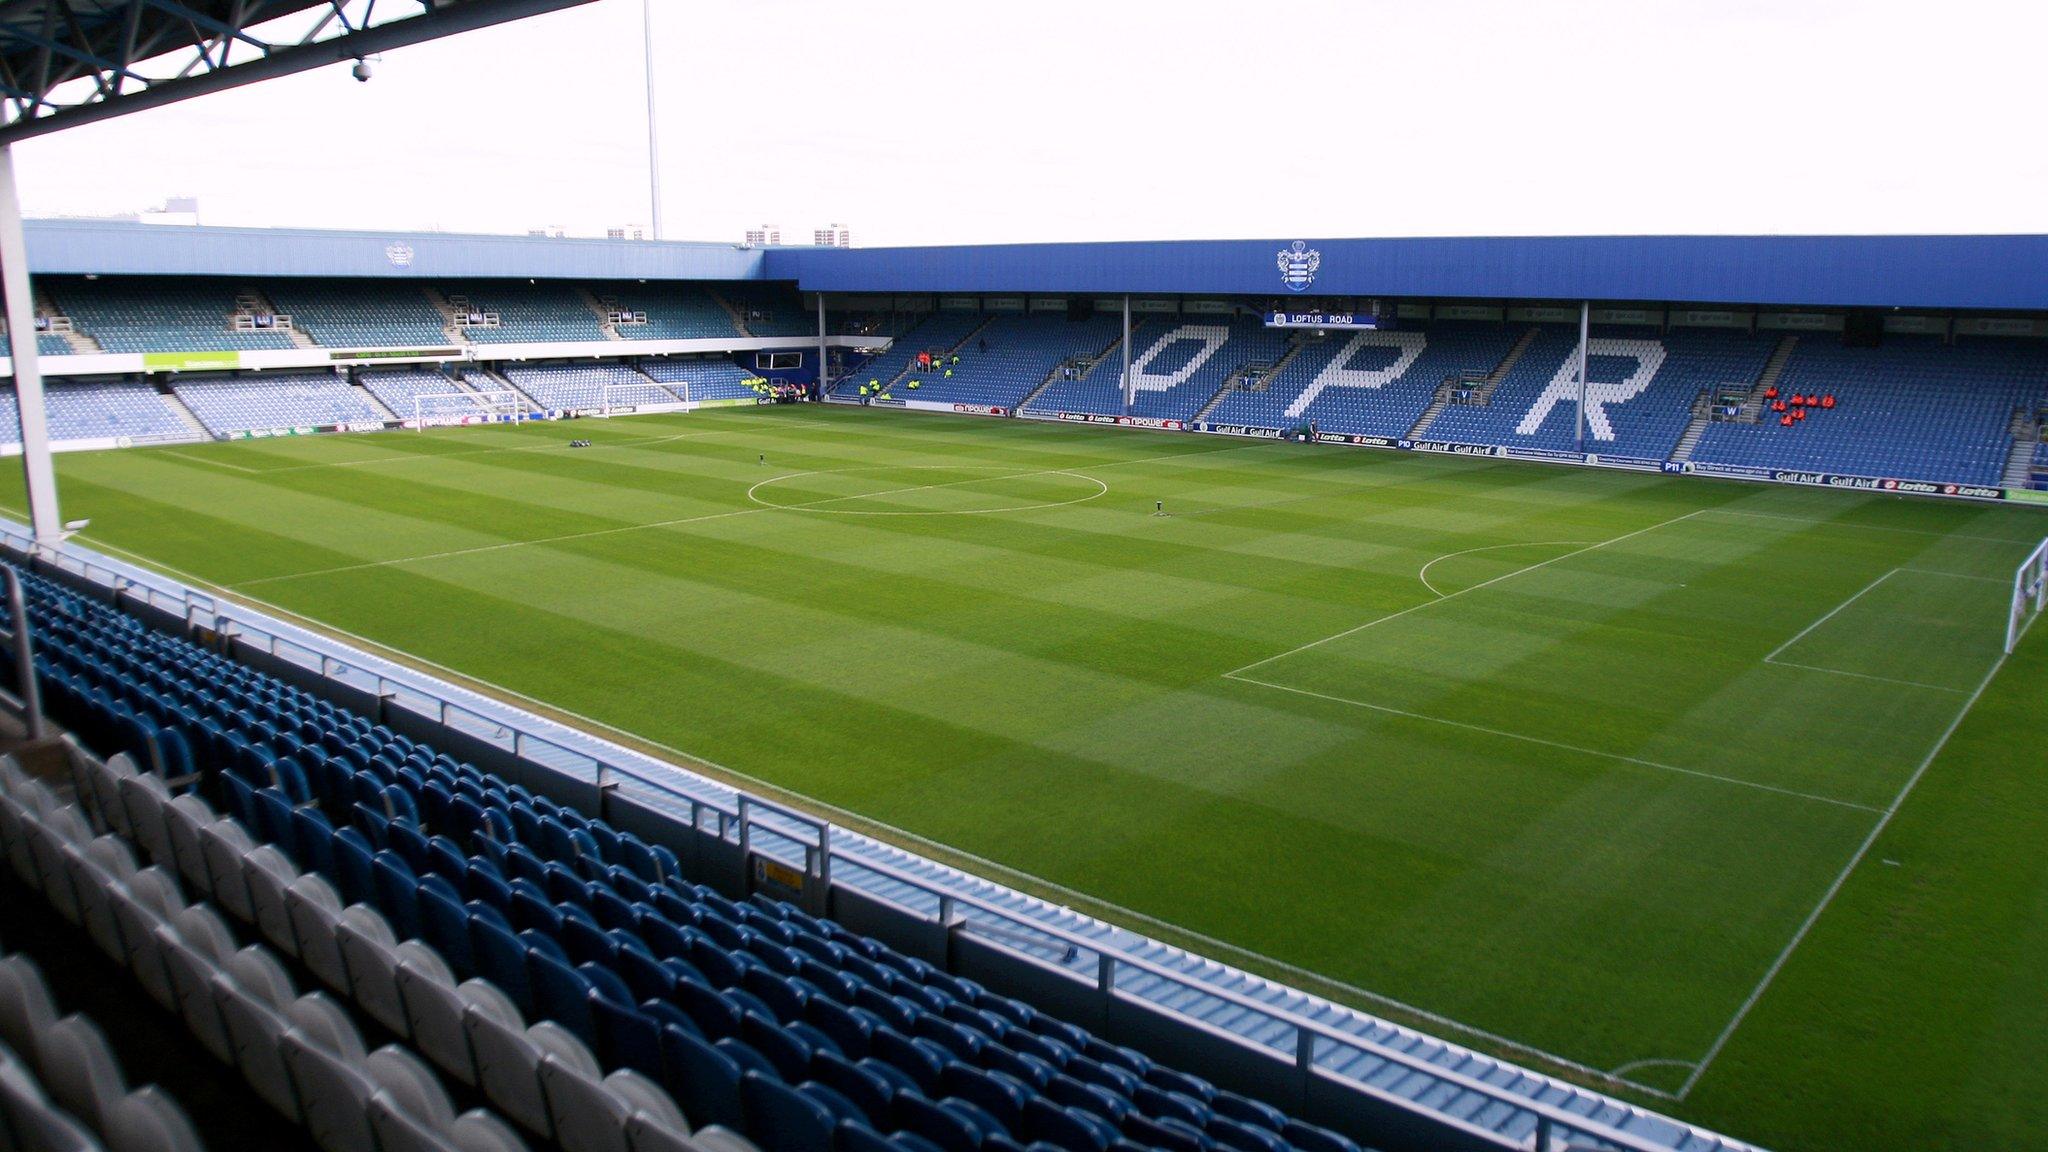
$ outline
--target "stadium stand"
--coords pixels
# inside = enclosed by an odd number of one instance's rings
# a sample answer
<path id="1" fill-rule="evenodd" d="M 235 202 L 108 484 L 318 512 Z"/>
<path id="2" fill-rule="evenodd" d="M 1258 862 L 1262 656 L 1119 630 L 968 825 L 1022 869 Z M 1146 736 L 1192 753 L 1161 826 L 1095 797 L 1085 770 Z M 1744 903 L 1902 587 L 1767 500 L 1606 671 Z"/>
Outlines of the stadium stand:
<path id="1" fill-rule="evenodd" d="M 210 431 L 218 435 L 255 429 L 301 428 L 360 423 L 383 423 L 387 418 L 367 403 L 345 380 L 328 374 L 252 374 L 218 382 L 181 381 L 173 385 L 173 392 Z"/>
<path id="2" fill-rule="evenodd" d="M 927 1147 L 1002 1150 L 1036 1140 L 1079 1152 L 1131 1147 L 1346 1152 L 1352 1141 L 1210 1084 L 787 905 L 758 895 L 739 904 L 685 879 L 675 855 L 215 654 L 39 577 L 25 576 L 51 713 L 112 761 L 78 758 L 80 807 L 67 810 L 72 842 L 93 842 L 87 816 L 193 887 L 195 894 L 276 947 L 531 1133 L 572 1145 L 665 1120 L 681 1134 L 714 1123 L 741 1130 L 766 1150 Z"/>
<path id="3" fill-rule="evenodd" d="M 715 291 L 738 317 L 746 332 L 756 337 L 816 335 L 816 316 L 805 308 L 803 301 L 791 292 L 758 285 L 734 284 L 719 286 Z"/>
<path id="4" fill-rule="evenodd" d="M 662 358 L 642 361 L 639 369 L 652 380 L 665 384 L 687 385 L 682 398 L 697 402 L 716 400 L 754 398 L 756 394 L 750 382 L 755 376 L 728 360 L 718 359 L 687 359 L 673 360 Z"/>
<path id="5" fill-rule="evenodd" d="M 46 415 L 50 438 L 55 442 L 126 437 L 137 443 L 192 439 L 190 431 L 151 385 L 131 381 L 104 381 L 88 383 L 47 382 L 45 386 Z M 20 443 L 19 415 L 13 388 L 0 388 L 0 442 Z"/>
<path id="6" fill-rule="evenodd" d="M 1815 470 L 1865 476 L 1989 485 L 2000 483 L 2011 446 L 2009 426 L 2014 408 L 2048 399 L 2048 343 L 2002 338 L 1963 339 L 1950 346 L 1930 337 L 1891 336 L 1876 348 L 1849 348 L 1831 338 L 1802 340 L 1776 384 L 1781 396 L 1820 394 L 1833 396 L 1836 403 L 1786 427 L 1770 408 L 1758 423 L 1719 422 L 1708 426 L 1691 458 L 1697 462 L 1767 468 Z"/>
<path id="7" fill-rule="evenodd" d="M 48 276 L 37 281 L 44 292 L 71 317 L 76 327 L 96 340 L 103 350 L 113 353 L 286 349 L 293 346 L 290 336 L 281 330 L 233 330 L 231 317 L 236 313 L 236 291 L 230 283 L 208 279 L 138 277 L 96 280 Z"/>
<path id="8" fill-rule="evenodd" d="M 714 339 L 732 338 L 739 334 L 732 315 L 701 286 L 674 283 L 594 284 L 590 290 L 599 303 L 622 313 L 644 314 L 644 322 L 614 324 L 618 336 L 628 340 Z"/>
<path id="9" fill-rule="evenodd" d="M 1183 316 L 1169 319 L 1151 318 L 1134 328 L 1131 367 L 1134 393 L 1132 415 L 1162 419 L 1190 420 L 1233 378 L 1254 364 L 1267 369 L 1278 364 L 1288 347 L 1288 335 L 1249 318 Z M 1123 411 L 1120 388 L 1121 354 L 1113 349 L 1091 373 L 1075 380 L 1056 379 L 1024 407 L 1035 413 L 1079 412 L 1116 415 Z"/>
<path id="10" fill-rule="evenodd" d="M 418 411 L 416 401 L 422 396 L 443 396 L 467 390 L 449 375 L 435 368 L 366 370 L 357 373 L 357 381 L 383 404 L 402 419 L 412 419 Z"/>
<path id="11" fill-rule="evenodd" d="M 646 375 L 625 364 L 608 362 L 591 365 L 538 365 L 501 368 L 501 374 L 542 408 L 570 411 L 599 409 L 603 404 L 603 390 L 606 385 L 645 385 L 650 381 Z"/>
<path id="12" fill-rule="evenodd" d="M 1701 390 L 1730 384 L 1746 391 L 1759 375 L 1777 341 L 1774 335 L 1707 329 L 1675 329 L 1661 333 L 1648 329 L 1596 327 L 1591 336 L 1585 451 L 1655 461 L 1667 459 L 1691 418 L 1691 405 Z M 1577 331 L 1565 326 L 1544 327 L 1485 405 L 1450 405 L 1431 425 L 1427 434 L 1434 439 L 1569 452 L 1578 448 Z"/>
<path id="13" fill-rule="evenodd" d="M 1419 328 L 1384 332 L 1334 333 L 1322 338 L 1308 338 L 1278 372 L 1247 387 L 1234 388 L 1207 414 L 1208 421 L 1262 427 L 1288 427 L 1307 419 L 1323 430 L 1349 434 L 1403 437 L 1414 427 L 1444 381 L 1468 372 L 1488 372 L 1507 354 L 1519 331 L 1492 324 L 1446 321 Z"/>
<path id="14" fill-rule="evenodd" d="M 265 292 L 280 311 L 293 317 L 294 326 L 322 345 L 332 347 L 445 347 L 451 340 L 440 314 L 415 285 L 369 281 L 311 280 L 279 280 L 265 283 Z"/>
<path id="15" fill-rule="evenodd" d="M 37 965 L 25 955 L 0 953 L 0 1138 L 11 1148 L 93 1152 L 204 1152 L 189 1116 L 168 1093 L 153 1085 L 131 1090 L 103 1027 L 80 1013 L 59 1016 L 56 1001 Z M 0 769 L 0 829 L 6 829 L 10 859 L 18 857 L 36 876 L 48 868 L 52 891 L 78 909 L 75 877 L 94 885 L 100 876 L 135 868 L 127 846 L 114 837 L 92 838 L 78 808 L 65 806 L 11 763 Z"/>
<path id="16" fill-rule="evenodd" d="M 907 374 L 919 351 L 948 352 L 965 341 L 987 321 L 987 317 L 972 312 L 943 311 L 930 314 L 912 327 L 886 350 L 869 360 L 857 374 L 849 376 L 834 385 L 833 395 L 847 397 L 858 396 L 858 389 L 872 379 L 886 387 Z"/>
<path id="17" fill-rule="evenodd" d="M 444 286 L 443 295 L 457 311 L 498 316 L 497 326 L 472 325 L 460 328 L 463 335 L 473 343 L 501 343 L 606 340 L 607 336 L 597 315 L 572 286 L 556 283 L 526 284 L 504 281 L 479 281 Z"/>
<path id="18" fill-rule="evenodd" d="M 940 366 L 929 372 L 910 372 L 904 380 L 917 379 L 919 387 L 913 392 L 899 385 L 895 398 L 1013 408 L 1064 362 L 1079 356 L 1094 356 L 1119 337 L 1120 320 L 1101 316 L 1077 321 L 1061 316 L 1013 315 L 990 319 L 958 352 L 960 364 Z M 874 378 L 870 369 L 860 379 Z"/>

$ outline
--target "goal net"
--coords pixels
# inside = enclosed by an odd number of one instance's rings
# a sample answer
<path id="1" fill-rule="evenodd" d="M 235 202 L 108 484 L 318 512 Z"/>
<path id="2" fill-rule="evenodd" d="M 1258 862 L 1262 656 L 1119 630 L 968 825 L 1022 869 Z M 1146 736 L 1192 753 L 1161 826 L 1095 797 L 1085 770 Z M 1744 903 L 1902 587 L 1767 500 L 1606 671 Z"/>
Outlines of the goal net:
<path id="1" fill-rule="evenodd" d="M 456 392 L 421 395 L 414 398 L 414 428 L 421 430 L 432 427 L 521 421 L 529 412 L 523 397 L 517 391 L 499 391 Z"/>
<path id="2" fill-rule="evenodd" d="M 2005 651 L 2011 653 L 2027 629 L 2041 613 L 2048 596 L 2048 539 L 2044 539 L 2020 566 L 2015 574 Z"/>
<path id="3" fill-rule="evenodd" d="M 690 401 L 687 381 L 664 384 L 649 381 L 645 383 L 617 383 L 604 385 L 602 389 L 600 415 L 605 416 L 666 412 L 684 409 Z"/>

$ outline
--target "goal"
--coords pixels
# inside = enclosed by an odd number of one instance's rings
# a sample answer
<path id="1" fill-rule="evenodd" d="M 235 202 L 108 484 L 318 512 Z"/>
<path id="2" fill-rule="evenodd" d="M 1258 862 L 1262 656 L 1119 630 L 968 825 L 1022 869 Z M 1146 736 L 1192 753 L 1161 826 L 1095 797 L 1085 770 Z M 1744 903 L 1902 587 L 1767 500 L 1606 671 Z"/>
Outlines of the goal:
<path id="1" fill-rule="evenodd" d="M 641 383 L 606 384 L 602 387 L 600 415 L 606 416 L 667 412 L 683 410 L 690 406 L 688 382 L 660 383 L 650 382 Z"/>
<path id="2" fill-rule="evenodd" d="M 2014 580 L 2005 651 L 2011 653 L 2027 629 L 2040 614 L 2048 597 L 2048 539 L 2044 539 L 2018 568 Z"/>
<path id="3" fill-rule="evenodd" d="M 504 390 L 426 394 L 414 397 L 414 427 L 419 430 L 433 427 L 522 421 L 528 417 L 529 410 L 523 396 L 515 391 Z"/>

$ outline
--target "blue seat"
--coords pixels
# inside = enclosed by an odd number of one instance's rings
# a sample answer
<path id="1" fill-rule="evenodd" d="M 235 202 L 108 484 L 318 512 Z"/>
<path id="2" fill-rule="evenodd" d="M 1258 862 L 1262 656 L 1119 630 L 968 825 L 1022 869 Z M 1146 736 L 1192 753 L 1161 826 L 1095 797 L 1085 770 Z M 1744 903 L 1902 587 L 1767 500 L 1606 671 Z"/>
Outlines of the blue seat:
<path id="1" fill-rule="evenodd" d="M 822 1104 L 786 1085 L 751 1071 L 741 1078 L 740 1090 L 746 1121 L 745 1132 L 766 1152 L 814 1152 L 832 1147 L 837 1120 Z"/>
<path id="2" fill-rule="evenodd" d="M 418 902 L 417 882 L 409 865 L 395 852 L 386 850 L 376 853 L 372 860 L 372 877 L 377 898 L 376 902 L 399 939 L 416 939 L 422 935 L 422 930 Z"/>
<path id="3" fill-rule="evenodd" d="M 1267 1129 L 1276 1132 L 1283 1132 L 1289 1122 L 1287 1116 L 1278 1109 L 1268 1104 L 1225 1090 L 1217 1090 L 1212 1100 L 1212 1106 L 1216 1114 L 1244 1124 Z"/>
<path id="4" fill-rule="evenodd" d="M 893 1122 L 893 1102 L 898 1088 L 895 1084 L 870 1070 L 856 1065 L 837 1053 L 822 1050 L 814 1055 L 811 1069 L 812 1079 L 833 1089 L 862 1110 L 872 1125 L 887 1126 Z"/>
<path id="5" fill-rule="evenodd" d="M 840 1052 L 853 1060 L 869 1054 L 872 1025 L 852 1010 L 828 998 L 820 997 L 808 1000 L 803 1011 L 805 1020 L 826 1035 Z"/>
<path id="6" fill-rule="evenodd" d="M 1273 1132 L 1217 1115 L 1211 1119 L 1205 1131 L 1222 1147 L 1236 1149 L 1242 1152 L 1291 1152 L 1291 1147 L 1287 1141 Z"/>
<path id="7" fill-rule="evenodd" d="M 1122 1123 L 1122 1131 L 1125 1136 L 1138 1143 L 1169 1152 L 1205 1152 L 1214 1147 L 1214 1142 L 1198 1131 L 1180 1121 L 1168 1119 L 1155 1120 L 1135 1111 L 1125 1117 Z"/>
<path id="8" fill-rule="evenodd" d="M 973 1103 L 1001 1123 L 1006 1131 L 1017 1131 L 1020 1127 L 1025 1103 L 1029 1096 L 1020 1085 L 980 1069 L 956 1062 L 949 1064 L 941 1071 L 940 1088 L 947 1095 Z"/>
<path id="9" fill-rule="evenodd" d="M 479 976 L 498 987 L 530 1019 L 534 1013 L 534 1000 L 528 975 L 527 945 L 509 928 L 487 917 L 473 914 L 470 920 L 472 952 Z"/>
<path id="10" fill-rule="evenodd" d="M 1288 1143 L 1301 1152 L 1360 1152 L 1359 1145 L 1347 1137 L 1324 1128 L 1297 1120 L 1289 1119 L 1281 1133 Z"/>
<path id="11" fill-rule="evenodd" d="M 466 974 L 475 971 L 475 962 L 470 945 L 469 914 L 459 893 L 444 875 L 430 875 L 419 881 L 418 908 L 422 929 L 421 938 L 436 950 L 454 972 Z"/>
<path id="12" fill-rule="evenodd" d="M 719 992 L 690 981 L 679 981 L 675 990 L 675 999 L 680 1008 L 694 1020 L 702 1033 L 713 1040 L 730 1036 L 739 1037 L 741 1025 L 741 1010 Z"/>
<path id="13" fill-rule="evenodd" d="M 1025 1104 L 1021 1134 L 1030 1140 L 1047 1142 L 1070 1152 L 1104 1152 L 1117 1137 L 1117 1129 L 1107 1121 L 1089 1112 L 1063 1107 L 1044 1097 L 1036 1097 Z"/>
<path id="14" fill-rule="evenodd" d="M 629 1068 L 661 1083 L 664 1068 L 660 1026 L 653 1016 L 630 1004 L 621 1004 L 601 995 L 589 1000 L 589 1009 L 596 1037 L 595 1052 L 607 1068 Z"/>
<path id="15" fill-rule="evenodd" d="M 745 1128 L 739 1093 L 742 1069 L 730 1050 L 721 1050 L 700 1037 L 672 1025 L 662 1029 L 661 1043 L 664 1066 L 664 1084 L 694 1126 L 721 1125 L 737 1130 Z"/>
<path id="16" fill-rule="evenodd" d="M 799 1034 L 755 1012 L 747 1012 L 742 1019 L 740 1038 L 758 1051 L 772 1063 L 785 1081 L 797 1084 L 808 1077 L 815 1046 Z"/>

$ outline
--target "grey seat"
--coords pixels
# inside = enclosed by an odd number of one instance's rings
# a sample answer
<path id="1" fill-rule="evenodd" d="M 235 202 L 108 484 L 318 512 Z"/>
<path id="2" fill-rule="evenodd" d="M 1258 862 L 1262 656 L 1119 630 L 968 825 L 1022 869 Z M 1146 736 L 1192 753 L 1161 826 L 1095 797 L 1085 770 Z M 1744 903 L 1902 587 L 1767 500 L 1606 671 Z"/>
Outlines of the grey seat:
<path id="1" fill-rule="evenodd" d="M 168 1096 L 153 1087 L 143 1087 L 113 1104 L 103 1120 L 102 1132 L 110 1152 L 206 1152 L 186 1113 Z"/>
<path id="2" fill-rule="evenodd" d="M 288 955 L 297 957 L 298 948 L 285 895 L 287 887 L 301 875 L 289 858 L 274 845 L 257 846 L 243 858 L 242 863 L 255 923 L 267 941 Z"/>
<path id="3" fill-rule="evenodd" d="M 340 897 L 329 883 L 319 876 L 308 874 L 300 877 L 286 887 L 285 900 L 300 961 L 319 979 L 330 988 L 345 994 L 350 992 L 347 967 L 338 938 L 339 921 L 344 910 Z"/>
<path id="4" fill-rule="evenodd" d="M 53 1102 L 93 1129 L 104 1131 L 111 1108 L 129 1094 L 124 1078 L 100 1029 L 86 1018 L 73 1015 L 54 1022 L 39 1039 L 39 1071 Z"/>
<path id="5" fill-rule="evenodd" d="M 396 976 L 400 999 L 405 1011 L 413 1044 L 427 1059 L 465 1085 L 474 1086 L 478 1083 L 475 1062 L 463 1021 L 467 1003 L 458 987 L 448 984 L 437 971 L 402 958 Z"/>
<path id="6" fill-rule="evenodd" d="M 279 1044 L 296 1093 L 301 1120 L 316 1144 L 327 1152 L 376 1152 L 376 1139 L 369 1122 L 369 1104 L 377 1089 L 366 1076 L 295 1029 L 286 1032 Z"/>

